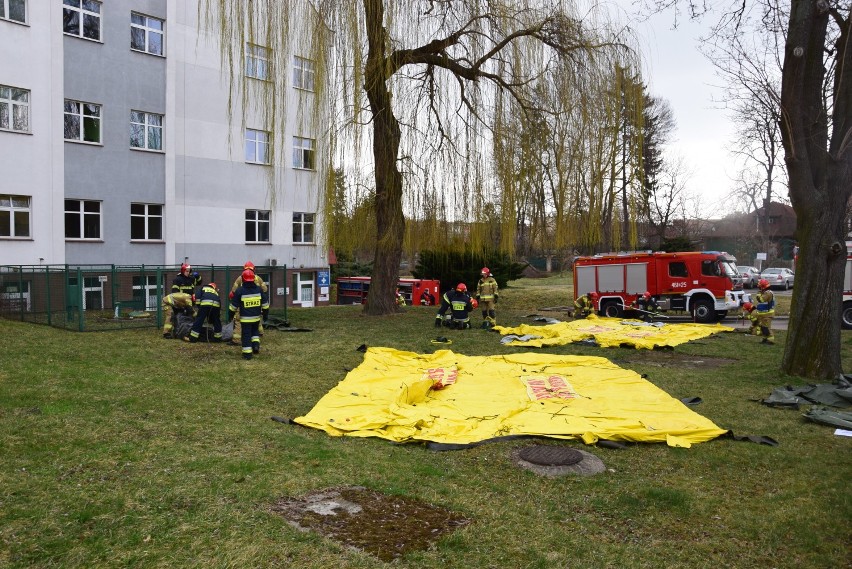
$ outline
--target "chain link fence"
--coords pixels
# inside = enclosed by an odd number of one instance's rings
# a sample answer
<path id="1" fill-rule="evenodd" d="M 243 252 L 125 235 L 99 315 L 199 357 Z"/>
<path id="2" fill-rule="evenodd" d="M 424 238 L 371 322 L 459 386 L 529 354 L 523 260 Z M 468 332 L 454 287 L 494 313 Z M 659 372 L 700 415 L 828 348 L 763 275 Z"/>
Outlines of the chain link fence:
<path id="1" fill-rule="evenodd" d="M 0 270 L 0 318 L 43 324 L 75 331 L 94 331 L 133 328 L 159 328 L 163 326 L 162 296 L 171 292 L 171 285 L 179 270 L 179 266 L 116 265 L 1 265 Z M 216 283 L 222 300 L 222 317 L 227 317 L 228 295 L 235 280 L 242 275 L 243 268 L 238 266 L 207 266 L 193 265 L 193 270 L 199 272 L 203 284 Z M 285 320 L 289 296 L 286 292 L 288 286 L 286 266 L 264 267 L 258 266 L 255 271 L 268 283 L 271 309 L 283 309 Z"/>

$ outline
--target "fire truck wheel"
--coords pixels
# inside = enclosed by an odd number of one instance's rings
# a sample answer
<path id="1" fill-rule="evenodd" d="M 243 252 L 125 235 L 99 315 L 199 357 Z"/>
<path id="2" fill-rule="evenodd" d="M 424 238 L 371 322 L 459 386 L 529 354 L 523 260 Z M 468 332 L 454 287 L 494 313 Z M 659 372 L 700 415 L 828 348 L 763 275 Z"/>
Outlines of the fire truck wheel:
<path id="1" fill-rule="evenodd" d="M 842 329 L 852 329 L 852 301 L 847 301 L 843 303 L 842 316 Z"/>
<path id="2" fill-rule="evenodd" d="M 601 308 L 601 312 L 604 316 L 614 318 L 618 318 L 622 317 L 623 313 L 622 309 L 618 302 L 614 300 L 609 300 L 611 301 L 604 302 Z"/>
<path id="3" fill-rule="evenodd" d="M 712 302 L 708 299 L 699 299 L 694 302 L 692 309 L 695 321 L 701 323 L 711 323 L 715 321 L 716 313 Z"/>

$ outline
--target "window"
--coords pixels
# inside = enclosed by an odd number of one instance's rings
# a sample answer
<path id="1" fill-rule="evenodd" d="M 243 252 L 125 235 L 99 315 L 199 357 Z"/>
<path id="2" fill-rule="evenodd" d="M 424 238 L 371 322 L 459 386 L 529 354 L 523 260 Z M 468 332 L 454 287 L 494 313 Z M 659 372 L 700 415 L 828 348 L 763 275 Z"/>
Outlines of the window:
<path id="1" fill-rule="evenodd" d="M 131 111 L 130 116 L 130 146 L 133 148 L 139 148 L 151 150 L 162 150 L 162 145 L 163 115 L 156 114 L 139 111 Z"/>
<path id="2" fill-rule="evenodd" d="M 669 265 L 669 276 L 674 277 L 688 277 L 688 272 L 686 264 L 683 262 L 671 262 Z"/>
<path id="3" fill-rule="evenodd" d="M 0 19 L 6 19 L 22 23 L 26 23 L 26 6 L 27 8 L 26 0 L 0 0 Z"/>
<path id="4" fill-rule="evenodd" d="M 76 36 L 98 41 L 102 40 L 100 31 L 101 25 L 100 17 L 101 3 L 93 0 L 63 0 L 63 33 Z"/>
<path id="5" fill-rule="evenodd" d="M 246 76 L 262 80 L 270 80 L 270 50 L 263 46 L 247 43 L 246 46 L 246 67 L 245 72 Z"/>
<path id="6" fill-rule="evenodd" d="M 294 87 L 310 91 L 314 91 L 314 78 L 315 74 L 313 61 L 298 56 L 294 56 L 294 70 L 293 81 Z"/>
<path id="7" fill-rule="evenodd" d="M 293 142 L 293 164 L 294 168 L 307 169 L 314 169 L 314 140 L 305 138 L 294 137 Z"/>
<path id="8" fill-rule="evenodd" d="M 258 130 L 246 129 L 245 142 L 245 161 L 250 163 L 263 164 L 270 164 L 269 144 L 270 138 L 270 133 Z"/>
<path id="9" fill-rule="evenodd" d="M 245 223 L 245 236 L 246 242 L 269 242 L 270 220 L 270 211 L 258 210 L 246 210 Z"/>
<path id="10" fill-rule="evenodd" d="M 65 235 L 66 239 L 100 239 L 101 235 L 101 202 L 95 201 L 65 199 Z"/>
<path id="11" fill-rule="evenodd" d="M 314 213 L 303 213 L 295 212 L 293 215 L 293 243 L 314 243 Z"/>
<path id="12" fill-rule="evenodd" d="M 157 204 L 131 203 L 131 240 L 162 240 L 163 236 L 163 205 Z"/>
<path id="13" fill-rule="evenodd" d="M 163 55 L 163 50 L 164 24 L 163 20 L 146 16 L 138 13 L 131 13 L 131 50 L 140 51 L 156 55 Z"/>
<path id="14" fill-rule="evenodd" d="M 96 104 L 87 103 L 76 101 L 66 99 L 64 105 L 64 134 L 65 140 L 97 143 L 101 143 L 101 106 Z"/>
<path id="15" fill-rule="evenodd" d="M 28 238 L 31 236 L 30 227 L 30 221 L 31 213 L 29 196 L 9 195 L 0 195 L 0 238 Z"/>
<path id="16" fill-rule="evenodd" d="M 9 130 L 19 132 L 29 132 L 29 99 L 30 91 L 4 85 L 0 85 L 0 129 Z"/>

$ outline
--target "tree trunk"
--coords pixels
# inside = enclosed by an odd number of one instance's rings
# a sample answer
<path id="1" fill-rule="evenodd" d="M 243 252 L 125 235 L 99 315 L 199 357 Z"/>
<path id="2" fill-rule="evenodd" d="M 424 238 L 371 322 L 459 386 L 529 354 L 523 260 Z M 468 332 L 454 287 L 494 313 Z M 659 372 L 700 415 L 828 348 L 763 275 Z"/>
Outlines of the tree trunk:
<path id="1" fill-rule="evenodd" d="M 828 121 L 821 97 L 825 74 L 824 47 L 829 19 L 828 2 L 809 0 L 792 0 L 782 79 L 782 135 L 789 178 L 790 198 L 797 215 L 797 229 L 800 247 L 788 335 L 782 361 L 782 371 L 788 374 L 821 380 L 834 378 L 841 372 L 840 343 L 842 289 L 846 259 L 844 217 L 852 186 L 852 151 L 849 140 L 852 123 L 852 71 L 847 68 L 852 61 L 848 9 L 834 55 L 838 77 L 834 85 L 834 112 L 830 146 L 828 139 Z"/>
<path id="2" fill-rule="evenodd" d="M 401 134 L 399 124 L 392 111 L 391 98 L 386 82 L 386 50 L 389 46 L 383 24 L 383 0 L 364 0 L 369 51 L 365 68 L 365 87 L 373 119 L 373 150 L 375 165 L 375 210 L 377 226 L 377 238 L 372 277 L 365 312 L 370 315 L 382 315 L 396 312 L 395 290 L 397 286 L 404 234 L 404 219 L 402 203 L 402 178 L 397 165 Z"/>

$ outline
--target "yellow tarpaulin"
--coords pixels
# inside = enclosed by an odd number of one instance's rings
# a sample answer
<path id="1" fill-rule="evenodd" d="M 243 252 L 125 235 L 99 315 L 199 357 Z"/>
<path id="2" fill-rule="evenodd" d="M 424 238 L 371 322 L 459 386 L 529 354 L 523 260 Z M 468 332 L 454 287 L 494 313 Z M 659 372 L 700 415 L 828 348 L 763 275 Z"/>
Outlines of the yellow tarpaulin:
<path id="1" fill-rule="evenodd" d="M 521 325 L 514 328 L 495 326 L 494 330 L 507 337 L 512 335 L 520 337 L 504 344 L 516 346 L 539 347 L 561 345 L 592 338 L 602 347 L 617 347 L 623 345 L 631 345 L 637 348 L 653 349 L 654 347 L 673 346 L 721 332 L 731 332 L 733 328 L 718 324 L 668 323 L 646 323 L 639 320 L 628 320 L 616 318 L 603 318 L 592 315 L 585 319 L 542 326 Z"/>
<path id="2" fill-rule="evenodd" d="M 591 356 L 564 356 L 530 353 L 495 356 L 465 356 L 445 349 L 427 355 L 384 348 L 369 348 L 363 362 L 322 398 L 308 414 L 294 420 L 299 424 L 323 430 L 334 436 L 379 437 L 399 442 L 424 441 L 451 444 L 467 444 L 507 435 L 532 435 L 582 440 L 589 445 L 600 439 L 616 441 L 659 442 L 685 447 L 717 437 L 726 432 L 632 371 L 621 368 L 604 358 Z"/>

